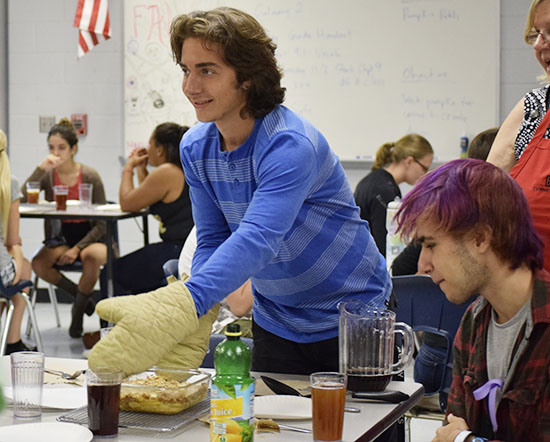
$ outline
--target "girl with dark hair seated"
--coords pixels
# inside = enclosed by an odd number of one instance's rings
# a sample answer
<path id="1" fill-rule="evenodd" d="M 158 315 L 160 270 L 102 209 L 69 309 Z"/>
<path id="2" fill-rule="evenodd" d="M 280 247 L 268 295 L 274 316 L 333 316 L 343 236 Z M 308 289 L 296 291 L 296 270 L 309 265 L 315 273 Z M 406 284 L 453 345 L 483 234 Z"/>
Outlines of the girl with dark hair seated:
<path id="1" fill-rule="evenodd" d="M 162 242 L 150 244 L 129 254 L 115 260 L 113 275 L 114 295 L 137 294 L 153 290 L 166 284 L 162 265 L 169 259 L 178 258 L 184 243 L 194 224 L 192 215 L 189 191 L 179 157 L 179 143 L 188 127 L 168 122 L 157 125 L 150 138 L 148 148 L 137 149 L 131 153 L 123 170 L 119 191 L 120 208 L 125 211 L 137 211 L 148 208 L 150 212 L 159 222 L 159 232 Z M 104 268 L 100 279 L 102 296 L 107 298 L 106 272 Z M 134 185 L 134 172 L 137 176 L 137 186 Z M 150 172 L 147 165 L 155 167 Z"/>

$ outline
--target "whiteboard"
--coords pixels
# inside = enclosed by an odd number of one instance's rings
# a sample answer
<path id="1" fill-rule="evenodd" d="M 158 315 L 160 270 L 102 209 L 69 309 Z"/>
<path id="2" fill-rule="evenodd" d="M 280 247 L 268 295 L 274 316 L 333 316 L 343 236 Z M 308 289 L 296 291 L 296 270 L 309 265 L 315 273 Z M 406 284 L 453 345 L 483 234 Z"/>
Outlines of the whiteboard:
<path id="1" fill-rule="evenodd" d="M 460 156 L 460 136 L 472 137 L 479 132 L 498 125 L 499 93 L 499 30 L 500 8 L 498 0 L 281 0 L 273 1 L 251 0 L 124 0 L 125 52 L 124 58 L 125 130 L 125 152 L 146 145 L 156 124 L 169 120 L 192 126 L 196 121 L 195 112 L 181 91 L 182 73 L 172 59 L 169 40 L 169 27 L 173 16 L 197 9 L 207 10 L 222 5 L 236 7 L 254 15 L 278 45 L 276 55 L 284 72 L 283 85 L 287 88 L 285 104 L 312 122 L 325 136 L 341 160 L 372 160 L 379 145 L 412 132 L 421 133 L 434 146 L 436 161 L 446 161 Z"/>

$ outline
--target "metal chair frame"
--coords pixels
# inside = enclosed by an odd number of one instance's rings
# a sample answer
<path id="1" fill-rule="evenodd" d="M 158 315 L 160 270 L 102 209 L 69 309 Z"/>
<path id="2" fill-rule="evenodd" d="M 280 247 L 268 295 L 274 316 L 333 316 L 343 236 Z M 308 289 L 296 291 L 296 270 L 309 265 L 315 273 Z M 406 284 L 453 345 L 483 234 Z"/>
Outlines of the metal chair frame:
<path id="1" fill-rule="evenodd" d="M 34 331 L 34 337 L 37 350 L 41 352 L 43 351 L 43 345 L 35 313 L 31 302 L 27 294 L 21 290 L 30 286 L 32 289 L 33 283 L 29 280 L 21 280 L 13 286 L 5 287 L 0 278 L 0 303 L 4 304 L 6 308 L 6 316 L 0 337 L 0 357 L 5 354 L 9 329 L 11 325 L 14 307 L 11 298 L 19 293 L 23 298 L 26 304 L 30 322 Z"/>
<path id="2" fill-rule="evenodd" d="M 56 321 L 57 327 L 61 327 L 57 296 L 57 289 L 55 285 L 47 283 L 47 289 L 49 298 L 54 310 Z M 72 264 L 63 266 L 55 266 L 58 270 L 66 272 L 82 272 L 82 263 L 78 260 Z M 30 295 L 32 307 L 34 308 L 37 302 L 38 286 L 39 276 L 35 275 L 34 283 L 31 295 Z M 30 336 L 32 325 L 29 320 L 27 324 L 26 333 L 27 336 Z"/>

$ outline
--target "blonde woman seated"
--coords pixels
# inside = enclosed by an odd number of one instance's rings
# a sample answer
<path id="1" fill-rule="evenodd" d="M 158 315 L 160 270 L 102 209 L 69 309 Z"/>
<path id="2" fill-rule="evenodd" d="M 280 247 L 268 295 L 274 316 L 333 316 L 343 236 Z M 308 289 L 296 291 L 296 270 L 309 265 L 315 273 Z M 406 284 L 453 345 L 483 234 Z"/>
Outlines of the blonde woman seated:
<path id="1" fill-rule="evenodd" d="M 31 279 L 31 267 L 29 261 L 24 258 L 21 248 L 21 240 L 19 234 L 19 201 L 21 197 L 18 184 L 15 178 L 11 176 L 9 161 L 6 153 L 7 141 L 5 133 L 0 129 L 0 236 L 1 240 L 0 247 L 0 273 L 4 286 L 8 287 L 17 283 L 22 279 Z M 8 333 L 6 354 L 20 351 L 29 350 L 21 340 L 20 329 L 25 307 L 25 301 L 21 295 L 17 294 L 11 298 L 14 308 L 11 325 Z"/>
<path id="2" fill-rule="evenodd" d="M 359 206 L 361 218 L 368 221 L 371 233 L 381 254 L 386 256 L 386 213 L 388 203 L 402 197 L 399 185 L 405 182 L 410 185 L 414 185 L 422 175 L 428 172 L 433 160 L 433 149 L 429 142 L 419 134 L 408 134 L 396 141 L 383 144 L 377 151 L 375 160 L 370 173 L 361 180 L 357 186 L 354 194 L 355 202 Z"/>
<path id="3" fill-rule="evenodd" d="M 93 315 L 94 305 L 91 299 L 94 286 L 98 279 L 101 266 L 106 262 L 107 252 L 105 241 L 106 225 L 104 221 L 71 220 L 45 220 L 45 238 L 44 245 L 32 259 L 32 269 L 42 279 L 63 289 L 75 298 L 72 310 L 72 319 L 68 334 L 75 339 L 81 337 L 83 329 L 83 314 Z M 93 169 L 74 160 L 78 148 L 78 136 L 68 119 L 62 119 L 59 123 L 53 126 L 48 133 L 48 142 L 49 154 L 37 167 L 27 181 L 40 181 L 40 189 L 45 191 L 46 200 L 50 201 L 54 200 L 53 187 L 62 184 L 69 186 L 68 199 L 79 199 L 78 184 L 90 182 L 93 186 L 92 203 L 103 205 L 106 201 L 104 188 L 99 174 Z M 78 259 L 82 262 L 82 272 L 78 285 L 63 275 L 55 266 L 60 265 L 70 265 Z M 26 202 L 26 185 L 23 185 L 22 190 Z"/>

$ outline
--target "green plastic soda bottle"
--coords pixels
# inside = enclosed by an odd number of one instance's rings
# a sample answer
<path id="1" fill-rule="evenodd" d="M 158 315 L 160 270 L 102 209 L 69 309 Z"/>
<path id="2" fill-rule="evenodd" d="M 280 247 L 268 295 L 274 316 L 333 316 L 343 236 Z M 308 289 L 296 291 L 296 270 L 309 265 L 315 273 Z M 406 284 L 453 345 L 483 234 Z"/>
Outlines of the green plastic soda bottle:
<path id="1" fill-rule="evenodd" d="M 254 391 L 254 379 L 250 376 L 251 354 L 249 347 L 241 340 L 241 332 L 239 324 L 229 324 L 225 333 L 226 337 L 215 349 L 214 360 L 216 374 L 212 382 L 211 395 L 210 442 L 252 442 L 254 430 L 254 415 L 253 411 Z"/>

